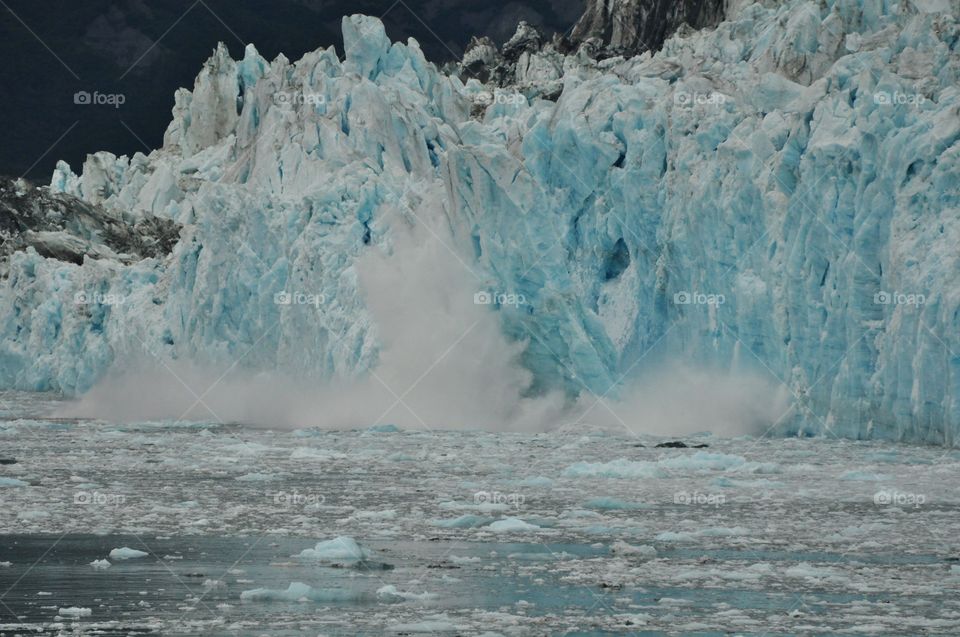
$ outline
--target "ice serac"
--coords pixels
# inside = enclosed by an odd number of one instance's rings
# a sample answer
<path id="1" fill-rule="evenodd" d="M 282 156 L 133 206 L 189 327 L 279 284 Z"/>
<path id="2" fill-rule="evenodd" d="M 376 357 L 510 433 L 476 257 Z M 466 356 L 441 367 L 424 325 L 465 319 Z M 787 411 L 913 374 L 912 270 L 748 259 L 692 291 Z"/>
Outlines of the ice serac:
<path id="1" fill-rule="evenodd" d="M 381 342 L 357 280 L 356 260 L 371 249 L 390 253 L 396 228 L 423 223 L 452 232 L 452 246 L 480 277 L 476 288 L 525 297 L 524 308 L 498 307 L 506 335 L 526 343 L 522 361 L 535 374 L 535 389 L 604 395 L 669 361 L 761 373 L 788 388 L 795 407 L 773 426 L 780 431 L 954 443 L 960 428 L 960 113 L 960 3 L 806 2 L 795 0 L 777 6 L 745 5 L 709 31 L 680 30 L 656 54 L 601 59 L 521 46 L 522 85 L 503 88 L 445 76 L 425 60 L 416 41 L 390 44 L 377 20 L 356 15 L 344 20 L 345 60 L 329 49 L 267 63 L 251 46 L 236 63 L 219 47 L 190 91 L 180 90 L 164 146 L 144 156 L 91 155 L 79 176 L 61 163 L 50 189 L 83 198 L 134 224 L 150 216 L 183 224 L 171 254 L 127 262 L 102 257 L 71 264 L 28 247 L 11 254 L 0 300 L 0 385 L 82 393 L 118 361 L 142 353 L 257 369 L 280 368 L 309 380 L 361 376 L 376 365 Z M 275 300 L 280 293 L 313 293 L 324 300 L 313 314 Z M 124 302 L 75 304 L 80 291 Z"/>

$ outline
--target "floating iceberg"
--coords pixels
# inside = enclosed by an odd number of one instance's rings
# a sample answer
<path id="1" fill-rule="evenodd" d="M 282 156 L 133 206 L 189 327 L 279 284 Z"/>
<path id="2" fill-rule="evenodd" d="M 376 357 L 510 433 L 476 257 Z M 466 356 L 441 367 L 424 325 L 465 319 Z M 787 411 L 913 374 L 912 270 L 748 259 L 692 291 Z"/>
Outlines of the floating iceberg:
<path id="1" fill-rule="evenodd" d="M 319 589 L 300 582 L 293 582 L 285 589 L 276 589 L 260 588 L 244 591 L 240 595 L 241 600 L 247 602 L 354 602 L 364 599 L 364 594 L 342 589 Z"/>
<path id="2" fill-rule="evenodd" d="M 638 545 L 640 546 L 631 545 L 623 541 L 616 541 L 611 545 L 610 550 L 613 555 L 627 556 L 631 558 L 648 560 L 656 558 L 656 549 L 648 545 Z"/>
<path id="3" fill-rule="evenodd" d="M 109 554 L 109 557 L 115 560 L 120 560 L 137 559 L 145 557 L 149 555 L 149 553 L 144 551 L 134 549 L 126 547 L 112 549 Z M 98 565 L 97 568 L 101 568 Z"/>
<path id="4" fill-rule="evenodd" d="M 527 522 L 519 518 L 513 517 L 506 517 L 489 524 L 486 528 L 496 533 L 521 533 L 525 532 L 538 531 L 541 527 Z"/>
<path id="5" fill-rule="evenodd" d="M 317 543 L 313 549 L 306 549 L 299 553 L 298 557 L 305 560 L 344 563 L 362 562 L 370 559 L 371 555 L 369 551 L 358 543 L 352 537 L 340 536 L 333 539 Z"/>
<path id="6" fill-rule="evenodd" d="M 436 594 L 427 592 L 419 593 L 415 593 L 399 590 L 395 585 L 385 585 L 377 590 L 377 597 L 382 601 L 393 603 L 399 602 L 410 601 L 425 602 L 437 598 Z"/>

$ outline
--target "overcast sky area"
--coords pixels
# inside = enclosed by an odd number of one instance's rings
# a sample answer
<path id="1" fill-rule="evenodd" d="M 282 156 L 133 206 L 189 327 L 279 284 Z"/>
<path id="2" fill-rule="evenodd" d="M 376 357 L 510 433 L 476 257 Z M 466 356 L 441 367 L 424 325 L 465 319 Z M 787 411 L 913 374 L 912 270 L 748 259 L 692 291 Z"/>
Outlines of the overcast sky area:
<path id="1" fill-rule="evenodd" d="M 472 35 L 488 35 L 500 43 L 511 35 L 519 20 L 526 20 L 546 33 L 563 32 L 573 25 L 583 8 L 580 0 L 526 0 L 522 3 L 499 0 L 480 3 L 469 0 L 411 0 L 385 1 L 327 0 L 95 0 L 0 0 L 0 53 L 7 62 L 0 67 L 0 89 L 3 95 L 3 113 L 8 123 L 5 143 L 0 146 L 0 175 L 25 176 L 41 184 L 47 183 L 56 161 L 64 158 L 77 172 L 88 153 L 105 150 L 121 155 L 160 147 L 178 86 L 193 88 L 193 80 L 219 40 L 226 44 L 234 58 L 242 57 L 244 46 L 252 42 L 268 60 L 281 53 L 294 61 L 308 51 L 334 44 L 341 51 L 340 19 L 344 14 L 361 13 L 381 17 L 392 40 L 418 39 L 429 60 L 440 63 L 458 58 Z M 73 96 L 79 91 L 123 95 L 123 104 L 76 104 Z"/>

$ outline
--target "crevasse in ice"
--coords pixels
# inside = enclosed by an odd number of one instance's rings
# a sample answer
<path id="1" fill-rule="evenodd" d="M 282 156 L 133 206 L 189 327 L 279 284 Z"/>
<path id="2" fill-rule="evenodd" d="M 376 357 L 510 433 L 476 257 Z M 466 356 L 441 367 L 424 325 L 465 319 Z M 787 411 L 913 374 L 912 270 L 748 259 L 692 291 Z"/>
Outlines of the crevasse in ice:
<path id="1" fill-rule="evenodd" d="M 724 368 L 756 368 L 786 384 L 804 407 L 781 429 L 952 443 L 960 427 L 960 62 L 957 0 L 793 2 L 774 7 L 743 5 L 715 30 L 673 36 L 657 54 L 595 62 L 582 55 L 523 53 L 516 88 L 496 89 L 446 76 L 425 60 L 417 42 L 390 43 L 379 20 L 360 16 L 343 18 L 345 59 L 329 47 L 295 61 L 263 59 L 251 45 L 238 62 L 220 45 L 203 68 L 192 91 L 180 89 L 162 148 L 130 158 L 91 154 L 78 176 L 61 161 L 51 187 L 120 210 L 132 220 L 146 213 L 171 217 L 185 225 L 171 257 L 128 265 L 90 258 L 81 266 L 43 258 L 31 251 L 14 254 L 0 299 L 0 386 L 82 393 L 114 362 L 141 352 L 241 364 L 252 369 L 277 367 L 316 379 L 363 375 L 378 359 L 377 329 L 359 291 L 355 261 L 365 250 L 389 248 L 395 224 L 422 222 L 427 210 L 440 210 L 455 247 L 479 278 L 476 289 L 523 296 L 524 307 L 500 311 L 504 333 L 527 344 L 522 359 L 540 388 L 607 394 L 624 378 L 671 359 Z M 276 294 L 315 293 L 324 301 L 315 315 L 292 311 Z M 537 85 L 560 82 L 564 89 L 557 102 L 537 98 Z M 123 303 L 74 302 L 77 294 L 113 296 Z"/>

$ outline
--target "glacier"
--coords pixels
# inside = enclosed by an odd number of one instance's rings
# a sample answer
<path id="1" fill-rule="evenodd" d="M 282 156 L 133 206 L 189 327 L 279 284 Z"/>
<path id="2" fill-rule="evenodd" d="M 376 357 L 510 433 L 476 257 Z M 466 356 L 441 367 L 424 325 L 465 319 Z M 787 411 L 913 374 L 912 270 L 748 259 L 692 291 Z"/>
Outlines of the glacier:
<path id="1" fill-rule="evenodd" d="M 157 216 L 183 225 L 171 254 L 134 260 L 86 257 L 80 265 L 42 256 L 32 246 L 10 255 L 0 297 L 0 387 L 79 394 L 91 389 L 118 362 L 144 354 L 256 370 L 280 368 L 310 382 L 363 377 L 375 370 L 381 355 L 380 329 L 364 295 L 356 263 L 372 250 L 401 259 L 396 239 L 404 227 L 420 226 L 462 265 L 474 294 L 496 318 L 532 378 L 525 392 L 617 397 L 626 385 L 677 360 L 703 368 L 764 374 L 789 393 L 791 408 L 770 425 L 776 433 L 890 439 L 953 445 L 960 430 L 960 74 L 958 0 L 829 0 L 819 3 L 792 0 L 776 6 L 738 3 L 715 29 L 679 31 L 656 53 L 596 60 L 582 50 L 566 55 L 548 47 L 520 54 L 514 84 L 497 86 L 442 72 L 426 60 L 416 40 L 390 43 L 379 20 L 359 15 L 343 18 L 344 58 L 328 47 L 296 60 L 264 60 L 251 44 L 237 61 L 220 44 L 201 71 L 192 90 L 179 89 L 162 148 L 128 157 L 101 152 L 90 155 L 78 175 L 59 162 L 49 188 L 115 212 L 131 224 Z"/>

